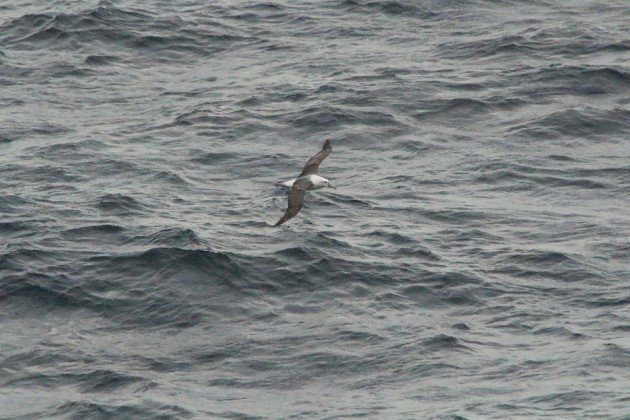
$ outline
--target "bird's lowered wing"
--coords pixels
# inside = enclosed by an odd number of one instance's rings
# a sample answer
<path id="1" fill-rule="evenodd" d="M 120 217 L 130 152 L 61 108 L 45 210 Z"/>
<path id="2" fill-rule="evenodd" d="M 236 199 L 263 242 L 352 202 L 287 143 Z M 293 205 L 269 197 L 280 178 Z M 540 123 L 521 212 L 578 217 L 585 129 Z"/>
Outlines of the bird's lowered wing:
<path id="1" fill-rule="evenodd" d="M 282 217 L 274 226 L 278 226 L 292 218 L 298 213 L 303 206 L 305 190 L 299 185 L 294 184 L 289 194 L 288 201 L 288 207 L 285 213 Z"/>
<path id="2" fill-rule="evenodd" d="M 332 148 L 330 140 L 326 140 L 326 141 L 321 151 L 308 160 L 305 166 L 299 176 L 300 177 L 307 175 L 317 174 L 319 165 L 327 156 L 331 154 Z"/>

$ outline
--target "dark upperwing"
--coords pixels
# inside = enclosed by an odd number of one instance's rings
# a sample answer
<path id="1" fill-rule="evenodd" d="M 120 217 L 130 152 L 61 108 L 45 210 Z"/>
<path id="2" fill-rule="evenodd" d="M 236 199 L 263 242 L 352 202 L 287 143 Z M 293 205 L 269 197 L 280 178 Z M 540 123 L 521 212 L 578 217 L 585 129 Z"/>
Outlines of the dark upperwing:
<path id="1" fill-rule="evenodd" d="M 332 146 L 330 140 L 326 140 L 323 147 L 321 151 L 308 160 L 302 171 L 299 176 L 300 177 L 307 175 L 317 174 L 319 165 L 325 158 L 331 154 L 332 150 Z"/>
<path id="2" fill-rule="evenodd" d="M 289 194 L 288 199 L 288 207 L 285 213 L 282 217 L 274 226 L 278 226 L 282 224 L 292 218 L 300 211 L 303 206 L 305 190 L 294 184 Z"/>

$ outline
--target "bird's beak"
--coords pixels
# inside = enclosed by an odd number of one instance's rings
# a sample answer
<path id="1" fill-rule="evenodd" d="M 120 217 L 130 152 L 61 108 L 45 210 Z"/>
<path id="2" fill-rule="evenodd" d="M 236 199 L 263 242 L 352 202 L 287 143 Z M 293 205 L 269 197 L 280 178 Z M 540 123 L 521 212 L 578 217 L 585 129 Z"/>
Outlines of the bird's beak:
<path id="1" fill-rule="evenodd" d="M 328 185 L 330 188 L 337 189 L 332 183 L 329 183 Z"/>

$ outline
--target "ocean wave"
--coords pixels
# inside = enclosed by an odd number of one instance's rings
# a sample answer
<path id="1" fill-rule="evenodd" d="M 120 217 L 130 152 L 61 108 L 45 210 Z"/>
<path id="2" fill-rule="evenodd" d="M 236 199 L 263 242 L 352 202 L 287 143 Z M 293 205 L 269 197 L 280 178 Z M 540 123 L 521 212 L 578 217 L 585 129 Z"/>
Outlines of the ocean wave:
<path id="1" fill-rule="evenodd" d="M 64 416 L 77 418 L 110 417 L 162 418 L 184 418 L 192 416 L 192 412 L 176 405 L 166 404 L 151 401 L 147 401 L 140 404 L 109 404 L 94 402 L 90 400 L 74 400 L 65 403 L 53 410 L 46 412 L 44 416 Z"/>
<path id="2" fill-rule="evenodd" d="M 530 189 L 534 186 L 541 186 L 550 188 L 573 187 L 584 189 L 608 189 L 613 188 L 613 184 L 606 182 L 602 182 L 601 179 L 609 179 L 609 177 L 598 177 L 597 171 L 589 171 L 585 172 L 578 169 L 573 169 L 569 168 L 561 170 L 530 166 L 509 164 L 500 164 L 501 168 L 483 170 L 482 175 L 477 176 L 475 180 L 480 183 L 492 185 L 495 188 L 507 188 L 513 190 L 526 190 Z"/>
<path id="3" fill-rule="evenodd" d="M 15 124 L 9 120 L 5 126 L 0 128 L 0 136 L 1 142 L 12 142 L 27 139 L 33 136 L 55 136 L 67 134 L 71 132 L 70 128 L 64 125 L 40 121 L 31 125 Z M 20 105 L 18 102 L 14 105 Z"/>
<path id="4" fill-rule="evenodd" d="M 116 55 L 100 54 L 92 54 L 94 55 L 89 55 L 85 58 L 84 63 L 91 66 L 104 66 L 116 63 L 122 61 L 122 57 Z"/>
<path id="5" fill-rule="evenodd" d="M 15 222 L 10 221 L 8 222 L 0 222 L 0 232 L 4 235 L 10 235 L 15 234 L 21 232 L 28 232 L 31 228 L 30 222 L 23 221 Z M 0 203 L 0 209 L 2 209 L 2 205 Z"/>
<path id="6" fill-rule="evenodd" d="M 12 194 L 7 194 L 3 195 L 0 195 L 0 208 L 3 212 L 8 213 L 14 210 L 20 209 L 20 207 L 27 206 L 35 204 L 35 201 L 29 198 L 18 195 Z"/>
<path id="7" fill-rule="evenodd" d="M 54 183 L 70 184 L 83 181 L 87 178 L 84 175 L 76 173 L 73 168 L 66 166 L 62 166 L 58 164 L 43 164 L 39 165 L 25 165 L 21 167 L 15 167 L 11 168 L 11 174 L 4 179 L 11 180 L 27 179 L 29 183 L 42 185 L 44 184 L 48 185 Z M 5 167 L 0 170 L 5 169 L 9 169 Z"/>
<path id="8" fill-rule="evenodd" d="M 381 230 L 375 230 L 377 231 L 368 232 L 366 236 L 383 240 L 389 243 L 398 245 L 405 244 L 412 244 L 416 242 L 414 238 L 395 232 L 389 232 Z"/>
<path id="9" fill-rule="evenodd" d="M 509 130 L 521 137 L 544 139 L 563 137 L 580 138 L 591 138 L 597 136 L 601 137 L 614 133 L 621 133 L 630 128 L 630 111 L 620 108 L 615 108 L 608 110 L 582 109 L 571 109 L 560 111 L 514 126 Z"/>
<path id="10" fill-rule="evenodd" d="M 99 225 L 92 225 L 68 229 L 62 233 L 70 237 L 91 237 L 103 235 L 119 234 L 123 232 L 124 228 L 122 226 L 113 224 L 103 224 Z"/>
<path id="11" fill-rule="evenodd" d="M 70 158 L 74 159 L 93 156 L 104 149 L 106 145 L 102 142 L 94 139 L 74 141 L 65 141 L 61 143 L 56 143 L 38 146 L 33 155 L 43 159 L 66 159 Z M 63 134 L 69 131 L 66 127 L 48 126 L 45 128 L 40 128 L 40 130 L 45 130 L 47 134 Z M 109 160 L 106 164 L 113 164 Z"/>
<path id="12" fill-rule="evenodd" d="M 586 96 L 591 95 L 616 94 L 622 92 L 627 92 L 630 88 L 630 72 L 619 66 L 605 66 L 585 65 L 581 66 L 561 65 L 550 65 L 542 68 L 530 68 L 520 71 L 513 75 L 514 79 L 522 86 L 519 90 L 520 94 L 536 98 L 541 96 L 546 97 L 565 94 Z"/>
<path id="13" fill-rule="evenodd" d="M 142 267 L 148 270 L 146 275 L 150 276 L 165 269 L 165 278 L 169 275 L 178 275 L 178 269 L 189 268 L 194 272 L 209 274 L 215 274 L 208 279 L 221 282 L 226 279 L 219 274 L 232 274 L 233 277 L 237 277 L 241 270 L 239 265 L 233 261 L 231 257 L 224 253 L 211 251 L 206 249 L 188 249 L 169 246 L 171 247 L 154 247 L 142 252 L 123 255 L 106 255 L 96 256 L 89 259 L 91 263 L 99 265 L 106 264 L 123 271 L 128 268 L 133 273 L 135 267 Z M 192 231 L 166 230 L 150 236 L 148 240 L 164 241 L 165 236 L 171 243 L 174 239 L 182 240 L 182 234 L 186 242 L 190 241 Z M 173 232 L 177 233 L 174 237 Z"/>
<path id="14" fill-rule="evenodd" d="M 441 51 L 439 57 L 455 59 L 485 58 L 503 54 L 510 55 L 526 56 L 536 50 L 535 44 L 526 41 L 525 37 L 517 35 L 500 36 L 500 37 L 467 42 L 443 44 L 439 46 Z"/>
<path id="15" fill-rule="evenodd" d="M 505 98 L 490 98 L 486 100 L 479 100 L 468 98 L 456 98 L 447 100 L 434 101 L 428 110 L 415 114 L 414 117 L 421 121 L 442 118 L 450 120 L 457 119 L 466 119 L 477 118 L 481 115 L 494 111 L 500 111 L 515 110 L 527 103 L 521 99 Z"/>
<path id="16" fill-rule="evenodd" d="M 109 193 L 102 196 L 95 200 L 94 205 L 96 208 L 105 214 L 120 215 L 143 212 L 148 208 L 140 200 L 128 195 L 119 193 L 113 194 Z"/>
<path id="17" fill-rule="evenodd" d="M 70 385 L 79 387 L 80 391 L 84 393 L 114 392 L 120 388 L 125 388 L 142 384 L 146 385 L 148 382 L 141 377 L 122 374 L 109 370 L 96 370 L 89 372 L 66 373 L 58 374 L 38 374 L 23 376 L 9 381 L 8 386 L 16 387 L 56 388 Z"/>
<path id="18" fill-rule="evenodd" d="M 381 13 L 398 17 L 411 17 L 423 19 L 430 19 L 436 17 L 438 14 L 432 11 L 427 8 L 403 2 L 391 1 L 371 1 L 363 2 L 356 0 L 344 0 L 342 3 L 348 11 L 356 13 L 356 12 L 371 13 Z"/>
<path id="19" fill-rule="evenodd" d="M 168 227 L 146 235 L 139 234 L 127 240 L 127 244 L 137 246 L 146 246 L 159 245 L 165 247 L 170 247 L 174 249 L 185 249 L 189 247 L 201 247 L 206 245 L 206 241 L 190 228 Z"/>
<path id="20" fill-rule="evenodd" d="M 561 417 L 624 416 L 628 404 L 622 368 L 630 363 L 622 339 L 627 331 L 629 237 L 627 217 L 630 177 L 626 148 L 630 76 L 625 60 L 628 48 L 624 0 L 566 6 L 546 1 L 467 0 L 456 3 L 358 0 L 330 2 L 126 2 L 116 1 L 28 3 L 6 0 L 0 6 L 0 78 L 3 122 L 0 128 L 0 307 L 3 330 L 3 415 L 10 417 L 144 418 L 233 417 L 507 418 L 551 414 Z M 294 177 L 327 138 L 334 148 L 319 170 L 339 188 L 308 191 L 302 211 L 281 229 L 270 226 L 287 206 L 287 194 L 274 183 Z M 604 393 L 576 393 L 586 379 L 605 385 Z M 529 392 L 544 383 L 546 395 Z"/>
<path id="21" fill-rule="evenodd" d="M 95 7 L 71 13 L 49 13 L 27 14 L 4 23 L 0 28 L 0 37 L 8 45 L 31 50 L 45 48 L 64 49 L 73 44 L 100 46 L 104 53 L 106 48 L 113 46 L 138 54 L 144 50 L 162 53 L 150 56 L 158 61 L 175 60 L 185 60 L 189 54 L 205 56 L 219 52 L 236 42 L 250 42 L 249 38 L 232 33 L 230 28 L 224 25 L 215 25 L 212 29 L 190 31 L 182 20 L 153 13 L 145 10 L 124 8 L 110 2 L 102 1 Z M 104 65 L 120 59 L 108 54 L 96 54 L 85 60 L 91 65 Z M 81 69 L 82 75 L 90 69 Z"/>
<path id="22" fill-rule="evenodd" d="M 542 54 L 556 56 L 575 57 L 608 52 L 622 52 L 630 49 L 630 44 L 626 41 L 615 41 L 603 42 L 598 38 L 568 27 L 544 28 L 539 29 L 541 22 L 537 20 L 529 22 L 532 26 L 515 34 L 492 36 L 472 41 L 457 42 L 457 38 L 448 43 L 439 44 L 440 57 L 452 59 L 474 59 L 501 56 L 505 59 L 527 57 L 536 57 Z"/>
<path id="23" fill-rule="evenodd" d="M 500 258 L 496 271 L 503 273 L 509 273 L 514 276 L 526 278 L 544 278 L 571 283 L 585 281 L 594 281 L 602 278 L 591 265 L 573 256 L 570 256 L 564 253 L 555 251 L 529 250 L 530 251 L 511 252 Z"/>
<path id="24" fill-rule="evenodd" d="M 400 292 L 400 294 L 416 305 L 425 308 L 437 307 L 454 305 L 459 306 L 469 305 L 474 306 L 480 304 L 480 302 L 474 295 L 467 291 L 455 291 L 444 293 L 431 287 L 420 285 L 413 285 L 407 287 Z"/>
<path id="25" fill-rule="evenodd" d="M 312 107 L 302 110 L 296 115 L 288 115 L 283 118 L 296 127 L 319 127 L 324 126 L 330 128 L 341 125 L 367 124 L 374 125 L 398 125 L 397 121 L 389 114 L 383 111 L 378 112 L 374 111 L 369 111 L 355 110 L 344 107 L 339 107 L 326 105 L 324 106 Z"/>
<path id="26" fill-rule="evenodd" d="M 59 279 L 54 276 L 34 273 L 30 273 L 29 277 L 21 276 L 7 276 L 6 282 L 0 290 L 0 299 L 3 307 L 10 310 L 14 315 L 27 316 L 36 316 L 54 311 L 66 311 L 76 309 L 87 309 L 98 313 L 100 304 L 96 298 L 79 286 L 69 286 L 66 280 Z"/>

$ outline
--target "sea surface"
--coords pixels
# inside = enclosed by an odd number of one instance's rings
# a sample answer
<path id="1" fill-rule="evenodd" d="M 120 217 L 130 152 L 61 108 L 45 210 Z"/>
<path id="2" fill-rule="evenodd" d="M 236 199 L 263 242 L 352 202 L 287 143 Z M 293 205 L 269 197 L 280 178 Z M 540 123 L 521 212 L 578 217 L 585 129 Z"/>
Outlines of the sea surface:
<path id="1" fill-rule="evenodd" d="M 417 1 L 336 0 L 332 1 L 0 0 L 0 418 L 152 419 L 221 418 L 231 419 L 628 418 L 630 411 L 630 1 L 586 1 L 509 0 Z M 285 225 L 273 227 L 287 207 L 287 193 L 274 183 L 294 178 L 328 138 L 334 149 L 319 170 L 338 187 L 307 192 L 303 210 Z"/>

